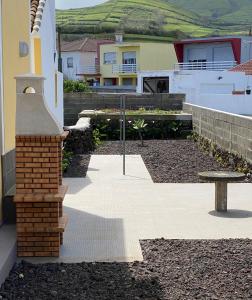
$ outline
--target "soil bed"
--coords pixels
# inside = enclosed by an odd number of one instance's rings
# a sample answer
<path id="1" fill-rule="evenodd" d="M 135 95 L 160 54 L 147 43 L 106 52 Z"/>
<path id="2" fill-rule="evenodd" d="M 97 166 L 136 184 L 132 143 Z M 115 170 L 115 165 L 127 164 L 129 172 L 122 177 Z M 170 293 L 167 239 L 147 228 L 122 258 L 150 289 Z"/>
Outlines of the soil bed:
<path id="1" fill-rule="evenodd" d="M 126 154 L 141 154 L 147 168 L 151 175 L 154 182 L 159 183 L 193 183 L 202 182 L 198 177 L 198 173 L 204 171 L 210 171 L 233 170 L 229 167 L 223 167 L 212 157 L 202 151 L 195 142 L 188 140 L 149 140 L 145 142 L 145 147 L 139 147 L 139 141 L 127 141 L 126 146 Z M 80 170 L 79 177 L 85 176 L 85 171 L 87 168 L 85 164 L 88 160 L 86 155 L 80 155 L 73 161 L 72 165 L 65 176 L 78 177 L 78 170 Z M 93 154 L 112 155 L 121 154 L 121 144 L 117 141 L 110 141 L 108 142 L 104 142 Z M 79 166 L 85 166 L 84 169 Z"/>
<path id="2" fill-rule="evenodd" d="M 124 263 L 97 263 L 32 265 L 24 262 L 14 267 L 9 277 L 0 289 L 0 298 L 9 300 L 44 299 L 72 299 L 103 300 L 126 299 L 137 300 L 142 299 L 146 300 L 207 299 L 252 299 L 252 240 L 213 240 L 209 241 L 175 240 L 160 240 L 141 241 L 144 258 L 144 262 Z"/>

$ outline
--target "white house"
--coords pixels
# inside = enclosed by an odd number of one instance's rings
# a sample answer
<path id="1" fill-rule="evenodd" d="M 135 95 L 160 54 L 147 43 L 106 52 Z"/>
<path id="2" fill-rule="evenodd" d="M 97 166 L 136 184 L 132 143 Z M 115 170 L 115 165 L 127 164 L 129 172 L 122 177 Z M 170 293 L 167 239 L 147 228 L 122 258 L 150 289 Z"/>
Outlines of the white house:
<path id="1" fill-rule="evenodd" d="M 31 72 L 35 74 L 42 75 L 45 77 L 45 99 L 50 110 L 62 127 L 63 127 L 63 77 L 62 73 L 58 72 L 58 63 L 56 45 L 56 29 L 55 6 L 55 0 L 42 0 L 36 1 L 32 0 L 31 2 L 34 8 L 31 8 L 31 22 L 32 26 L 31 31 L 31 50 L 33 55 L 31 55 Z"/>
<path id="2" fill-rule="evenodd" d="M 114 42 L 110 40 L 102 40 L 87 38 L 79 40 L 70 42 L 63 42 L 61 47 L 62 59 L 62 68 L 65 79 L 78 80 L 84 80 L 91 83 L 100 80 L 100 45 L 105 44 L 110 44 Z"/>
<path id="3" fill-rule="evenodd" d="M 228 69 L 233 66 L 231 65 L 244 63 L 252 58 L 252 36 L 228 36 L 224 37 L 216 37 L 193 39 L 188 39 L 175 42 L 174 45 L 177 56 L 178 62 L 179 62 L 178 67 L 181 69 L 189 69 L 187 68 L 196 69 L 210 69 L 208 68 L 214 69 L 223 68 Z"/>
<path id="4" fill-rule="evenodd" d="M 251 66 L 251 61 L 248 63 L 239 63 L 248 60 L 252 57 L 252 36 L 245 37 L 231 37 L 200 39 L 186 40 L 174 43 L 174 45 L 179 63 L 175 65 L 173 70 L 162 71 L 138 72 L 138 80 L 137 93 L 182 93 L 186 95 L 187 102 L 233 113 L 252 115 L 252 97 L 251 93 L 252 81 L 252 75 L 248 71 Z"/>

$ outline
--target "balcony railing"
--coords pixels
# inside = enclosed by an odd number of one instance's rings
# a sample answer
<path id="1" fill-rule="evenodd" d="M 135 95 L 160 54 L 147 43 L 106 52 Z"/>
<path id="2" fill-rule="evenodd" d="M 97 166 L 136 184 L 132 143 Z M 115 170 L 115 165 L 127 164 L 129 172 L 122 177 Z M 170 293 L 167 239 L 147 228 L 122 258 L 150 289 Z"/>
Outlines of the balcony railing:
<path id="1" fill-rule="evenodd" d="M 220 61 L 216 62 L 195 62 L 181 63 L 175 64 L 175 70 L 179 71 L 190 70 L 198 70 L 217 71 L 222 71 L 230 69 L 236 66 L 238 64 L 234 61 Z"/>
<path id="2" fill-rule="evenodd" d="M 82 65 L 78 66 L 76 71 L 76 75 L 95 75 L 100 73 L 100 66 L 98 65 Z"/>
<path id="3" fill-rule="evenodd" d="M 113 73 L 119 73 L 124 74 L 137 73 L 138 69 L 138 65 L 134 64 L 124 64 L 120 65 L 113 65 L 112 70 Z"/>

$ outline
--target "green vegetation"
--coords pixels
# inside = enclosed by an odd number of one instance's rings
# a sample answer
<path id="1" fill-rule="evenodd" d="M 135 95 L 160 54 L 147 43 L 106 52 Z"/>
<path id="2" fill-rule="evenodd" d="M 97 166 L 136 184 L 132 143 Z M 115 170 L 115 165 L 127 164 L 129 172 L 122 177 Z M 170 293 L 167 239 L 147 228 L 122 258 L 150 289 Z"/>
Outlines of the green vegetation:
<path id="1" fill-rule="evenodd" d="M 245 9 L 249 11 L 249 8 L 252 4 L 252 0 L 210 0 L 212 1 L 206 0 L 168 0 L 168 2 L 175 4 L 180 7 L 183 7 L 184 9 L 188 9 L 202 15 L 210 18 L 217 19 L 226 15 L 236 13 L 238 18 L 233 19 L 233 22 L 238 23 L 243 22 L 241 14 L 240 16 L 241 11 Z M 250 9 L 250 16 L 252 14 Z"/>
<path id="2" fill-rule="evenodd" d="M 141 115 L 169 115 L 180 114 L 183 112 L 181 111 L 176 111 L 172 110 L 166 111 L 168 110 L 154 109 L 150 109 L 148 110 L 144 108 L 140 108 L 137 110 L 126 110 L 126 115 L 130 116 Z M 120 111 L 117 109 L 103 109 L 101 110 L 107 114 L 113 114 L 118 113 L 119 115 Z"/>
<path id="3" fill-rule="evenodd" d="M 252 165 L 250 164 L 242 157 L 233 153 L 226 151 L 210 140 L 201 136 L 197 133 L 193 132 L 191 136 L 187 137 L 192 140 L 193 140 L 198 143 L 199 148 L 207 154 L 210 155 L 215 158 L 216 161 L 223 167 L 228 168 L 226 167 L 231 167 L 233 171 L 235 171 L 243 173 L 247 175 L 247 176 L 251 176 L 252 172 Z"/>
<path id="4" fill-rule="evenodd" d="M 62 167 L 62 171 L 65 172 L 68 168 L 70 166 L 73 155 L 73 152 L 64 150 L 63 153 Z"/>
<path id="5" fill-rule="evenodd" d="M 145 129 L 148 124 L 146 123 L 145 123 L 144 119 L 137 119 L 139 120 L 135 120 L 133 124 L 133 129 L 135 129 L 138 133 L 141 143 L 142 148 L 144 146 L 143 133 Z"/>
<path id="6" fill-rule="evenodd" d="M 57 25 L 61 27 L 64 34 L 76 35 L 89 34 L 101 37 L 113 37 L 113 33 L 117 30 L 124 30 L 126 40 L 165 41 L 165 42 L 192 36 L 196 37 L 203 36 L 233 34 L 248 33 L 251 24 L 252 10 L 252 0 L 158 0 L 154 1 L 144 0 L 111 0 L 106 3 L 89 8 L 62 10 L 57 10 Z"/>
<path id="7" fill-rule="evenodd" d="M 87 83 L 81 81 L 65 80 L 64 81 L 64 91 L 65 93 L 78 92 L 90 92 L 90 89 Z"/>

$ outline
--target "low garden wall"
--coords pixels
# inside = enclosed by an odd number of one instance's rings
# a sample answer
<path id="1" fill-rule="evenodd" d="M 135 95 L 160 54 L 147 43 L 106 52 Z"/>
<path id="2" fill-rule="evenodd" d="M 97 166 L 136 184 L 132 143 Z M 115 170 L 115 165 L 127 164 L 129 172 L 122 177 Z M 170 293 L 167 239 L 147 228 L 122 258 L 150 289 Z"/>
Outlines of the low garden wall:
<path id="1" fill-rule="evenodd" d="M 64 124 L 67 126 L 75 124 L 77 122 L 79 113 L 84 110 L 96 110 L 108 108 L 119 108 L 120 102 L 120 98 L 121 94 L 98 93 L 66 93 L 64 97 Z M 164 110 L 182 110 L 183 102 L 186 96 L 182 94 L 132 94 L 128 95 L 127 94 L 126 109 L 139 109 L 140 107 L 149 108 L 158 108 Z"/>
<path id="2" fill-rule="evenodd" d="M 203 107 L 194 105 L 188 103 L 184 103 L 183 108 L 184 112 L 191 113 L 193 118 L 193 126 L 195 131 L 200 135 L 211 140 L 211 141 L 228 151 L 237 154 L 241 156 L 249 162 L 252 163 L 252 118 L 224 112 Z"/>

